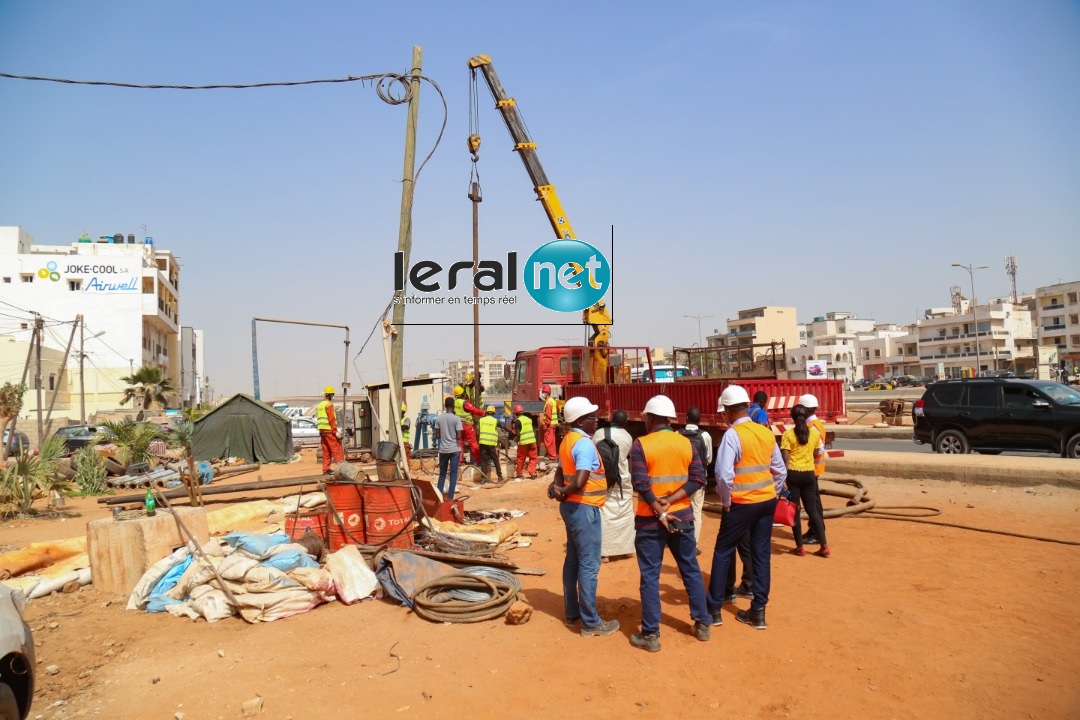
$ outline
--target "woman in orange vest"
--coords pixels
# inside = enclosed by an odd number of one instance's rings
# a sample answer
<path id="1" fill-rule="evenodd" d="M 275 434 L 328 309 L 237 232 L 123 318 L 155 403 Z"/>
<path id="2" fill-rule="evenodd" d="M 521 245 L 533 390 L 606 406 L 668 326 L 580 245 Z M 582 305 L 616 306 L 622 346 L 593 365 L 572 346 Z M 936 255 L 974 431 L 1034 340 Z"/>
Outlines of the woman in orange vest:
<path id="1" fill-rule="evenodd" d="M 723 436 L 718 450 L 716 464 L 717 491 L 721 499 L 723 513 L 714 551 L 707 601 L 713 625 L 722 625 L 721 608 L 726 599 L 724 593 L 729 566 L 740 538 L 749 529 L 753 572 L 752 598 L 749 610 L 737 610 L 736 619 L 757 629 L 766 629 L 765 613 L 770 587 L 770 543 L 777 496 L 784 484 L 787 474 L 780 451 L 771 430 L 750 420 L 748 413 L 750 399 L 744 388 L 732 384 L 720 395 L 718 411 L 723 413 L 730 427 Z"/>
<path id="2" fill-rule="evenodd" d="M 597 425 L 596 406 L 584 398 L 576 397 L 567 400 L 564 410 L 566 421 L 573 426 L 563 440 L 559 453 L 559 460 L 554 479 L 548 488 L 548 497 L 560 501 L 560 514 L 566 526 L 567 544 L 562 576 L 566 622 L 572 625 L 581 622 L 581 636 L 611 635 L 620 628 L 617 620 L 601 620 L 596 607 L 597 580 L 601 562 L 601 525 L 600 510 L 607 496 L 607 481 L 599 455 L 591 439 Z"/>
<path id="3" fill-rule="evenodd" d="M 640 594 L 642 610 L 641 632 L 631 635 L 630 644 L 651 652 L 660 651 L 659 633 L 661 617 L 660 578 L 665 548 L 671 549 L 688 597 L 695 636 L 700 641 L 710 640 L 711 617 L 706 605 L 703 581 L 696 555 L 697 547 L 694 530 L 694 516 L 690 496 L 704 490 L 705 474 L 699 454 L 687 437 L 673 431 L 669 423 L 678 418 L 674 405 L 668 396 L 658 395 L 649 400 L 644 409 L 646 434 L 634 441 L 630 453 L 631 480 L 638 497 L 635 521 L 635 547 L 640 573 Z"/>

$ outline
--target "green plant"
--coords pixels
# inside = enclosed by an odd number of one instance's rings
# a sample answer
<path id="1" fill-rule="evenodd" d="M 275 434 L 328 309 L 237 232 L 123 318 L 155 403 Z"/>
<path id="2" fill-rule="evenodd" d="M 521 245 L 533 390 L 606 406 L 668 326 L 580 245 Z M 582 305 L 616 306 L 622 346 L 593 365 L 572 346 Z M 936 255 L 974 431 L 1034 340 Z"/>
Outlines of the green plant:
<path id="1" fill-rule="evenodd" d="M 106 433 L 99 434 L 95 441 L 102 443 L 111 443 L 117 447 L 117 453 L 116 460 L 126 467 L 139 463 L 150 463 L 154 461 L 154 456 L 149 453 L 149 447 L 152 442 L 159 439 L 165 439 L 165 435 L 158 427 L 148 423 L 136 423 L 129 418 L 118 421 L 106 421 L 101 424 L 112 432 L 112 438 Z"/>
<path id="2" fill-rule="evenodd" d="M 128 376 L 120 378 L 130 387 L 125 388 L 121 405 L 131 401 L 138 401 L 144 410 L 149 409 L 156 402 L 162 409 L 168 405 L 169 397 L 176 392 L 169 379 L 160 368 L 146 365 L 140 368 Z"/>
<path id="3" fill-rule="evenodd" d="M 54 490 L 63 493 L 70 491 L 70 485 L 62 478 L 58 478 L 56 472 L 58 462 L 64 452 L 63 440 L 54 436 L 47 439 L 36 456 L 25 450 L 16 454 L 14 464 L 0 472 L 0 486 L 4 500 L 17 506 L 20 512 L 26 514 L 30 513 L 34 501 L 40 495 L 45 495 Z"/>
<path id="4" fill-rule="evenodd" d="M 193 422 L 205 416 L 210 411 L 205 405 L 199 405 L 189 408 L 183 408 L 182 413 L 184 419 Z"/>
<path id="5" fill-rule="evenodd" d="M 87 446 L 77 450 L 72 459 L 72 466 L 74 470 L 73 482 L 82 493 L 89 495 L 100 495 L 107 491 L 106 483 L 107 473 L 104 460 L 96 451 L 93 446 Z"/>

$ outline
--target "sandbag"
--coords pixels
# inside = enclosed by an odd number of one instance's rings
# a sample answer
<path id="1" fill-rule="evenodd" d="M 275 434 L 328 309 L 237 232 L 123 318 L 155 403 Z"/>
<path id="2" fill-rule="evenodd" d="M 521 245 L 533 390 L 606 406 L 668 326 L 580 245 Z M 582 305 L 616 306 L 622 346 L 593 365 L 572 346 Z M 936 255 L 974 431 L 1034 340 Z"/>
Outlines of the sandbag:
<path id="1" fill-rule="evenodd" d="M 178 549 L 149 568 L 143 575 L 130 594 L 126 609 L 131 610 L 139 610 L 145 608 L 151 592 L 160 579 L 172 568 L 191 556 L 191 552 L 186 546 Z"/>
<path id="2" fill-rule="evenodd" d="M 368 566 L 358 549 L 353 545 L 346 545 L 336 552 L 330 554 L 326 561 L 326 569 L 332 576 L 337 597 L 347 605 L 373 596 L 379 585 L 378 579 Z"/>

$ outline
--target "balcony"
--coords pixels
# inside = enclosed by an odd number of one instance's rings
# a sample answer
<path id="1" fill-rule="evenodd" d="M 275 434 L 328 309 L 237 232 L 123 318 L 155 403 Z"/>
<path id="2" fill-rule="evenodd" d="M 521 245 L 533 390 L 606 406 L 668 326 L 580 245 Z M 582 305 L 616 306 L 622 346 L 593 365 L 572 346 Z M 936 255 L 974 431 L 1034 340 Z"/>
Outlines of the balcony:
<path id="1" fill-rule="evenodd" d="M 1044 332 L 1049 331 L 1063 330 L 1067 328 L 1065 324 L 1056 324 L 1054 325 L 1050 325 L 1042 326 L 1041 328 Z"/>
<path id="2" fill-rule="evenodd" d="M 1041 307 L 1040 310 L 1045 311 L 1063 309 L 1065 306 L 1061 303 L 1055 303 L 1057 304 L 1046 305 Z"/>

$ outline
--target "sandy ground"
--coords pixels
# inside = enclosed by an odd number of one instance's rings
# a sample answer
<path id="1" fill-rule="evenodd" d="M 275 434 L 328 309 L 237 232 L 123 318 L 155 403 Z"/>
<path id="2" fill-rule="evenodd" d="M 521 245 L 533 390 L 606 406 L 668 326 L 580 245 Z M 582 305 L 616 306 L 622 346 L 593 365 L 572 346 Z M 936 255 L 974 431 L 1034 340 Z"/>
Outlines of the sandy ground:
<path id="1" fill-rule="evenodd" d="M 491 490 L 467 489 L 469 509 L 517 508 L 528 512 L 519 526 L 539 533 L 532 547 L 511 551 L 519 565 L 547 569 L 544 577 L 523 577 L 525 599 L 536 608 L 529 624 L 511 627 L 500 620 L 472 625 L 432 624 L 387 601 L 326 605 L 299 617 L 253 626 L 236 619 L 211 624 L 123 610 L 125 599 L 88 589 L 32 602 L 26 616 L 36 635 L 39 686 L 31 718 L 241 718 L 243 702 L 260 696 L 266 718 L 422 717 L 528 718 L 571 714 L 582 719 L 639 716 L 790 718 L 1080 718 L 1080 635 L 1077 631 L 1080 547 L 913 523 L 841 518 L 828 522 L 832 558 L 789 556 L 790 530 L 774 531 L 772 593 L 765 632 L 735 622 L 732 605 L 708 644 L 692 638 L 684 590 L 669 557 L 661 581 L 664 610 L 661 653 L 648 654 L 627 643 L 639 620 L 638 569 L 633 558 L 603 564 L 599 592 L 603 614 L 623 623 L 617 635 L 584 639 L 562 623 L 561 569 L 565 536 L 555 504 L 545 499 L 543 481 L 526 481 Z M 1043 487 L 1034 491 L 955 484 L 867 480 L 882 505 L 930 505 L 943 509 L 942 521 L 1080 541 L 1080 493 Z M 91 499 L 71 503 L 85 514 L 78 519 L 5 523 L 0 529 L 0 545 L 79 535 L 86 520 L 105 515 Z M 315 461 L 309 452 L 302 463 L 260 471 L 265 478 L 312 473 Z M 718 520 L 707 514 L 702 559 L 710 558 Z M 51 663 L 60 668 L 52 677 L 43 671 Z"/>

